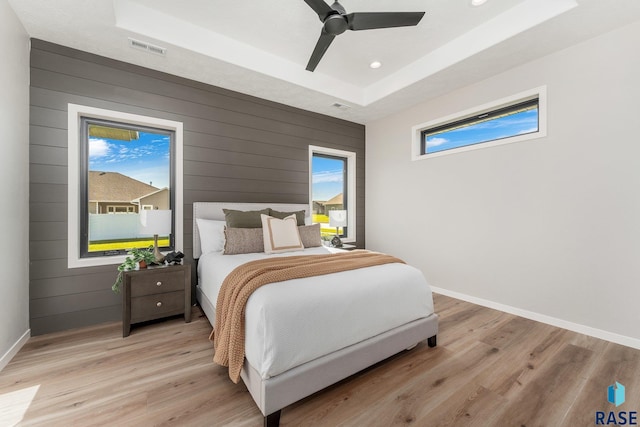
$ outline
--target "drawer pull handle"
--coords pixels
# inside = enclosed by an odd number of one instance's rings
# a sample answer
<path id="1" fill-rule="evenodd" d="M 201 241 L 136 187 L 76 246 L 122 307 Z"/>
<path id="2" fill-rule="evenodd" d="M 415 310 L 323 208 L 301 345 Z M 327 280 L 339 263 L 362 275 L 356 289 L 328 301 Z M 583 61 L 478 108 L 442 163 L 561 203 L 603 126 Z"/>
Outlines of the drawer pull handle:
<path id="1" fill-rule="evenodd" d="M 161 303 L 160 301 L 156 303 L 157 308 L 158 307 L 161 307 L 162 305 L 162 301 Z"/>
<path id="2" fill-rule="evenodd" d="M 161 280 L 160 282 L 159 280 L 156 284 L 156 286 L 161 286 L 162 284 Z"/>

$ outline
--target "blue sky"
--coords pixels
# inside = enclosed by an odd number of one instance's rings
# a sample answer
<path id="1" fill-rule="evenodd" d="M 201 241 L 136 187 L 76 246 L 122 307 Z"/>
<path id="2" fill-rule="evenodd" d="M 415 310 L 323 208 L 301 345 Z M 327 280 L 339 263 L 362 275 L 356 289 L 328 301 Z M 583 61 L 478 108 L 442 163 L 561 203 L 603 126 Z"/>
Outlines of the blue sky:
<path id="1" fill-rule="evenodd" d="M 343 171 L 345 163 L 343 160 L 314 156 L 312 160 L 312 184 L 313 200 L 326 201 L 343 192 L 344 184 L 344 176 Z"/>
<path id="2" fill-rule="evenodd" d="M 515 114 L 454 130 L 433 135 L 427 137 L 427 154 L 482 142 L 504 138 L 510 136 L 529 133 L 537 131 L 538 127 L 538 110 L 535 109 Z"/>
<path id="3" fill-rule="evenodd" d="M 158 188 L 169 187 L 170 175 L 170 139 L 168 135 L 140 132 L 138 140 L 126 141 L 112 139 L 89 137 L 89 169 L 93 171 L 118 172 L 145 183 L 149 183 Z"/>

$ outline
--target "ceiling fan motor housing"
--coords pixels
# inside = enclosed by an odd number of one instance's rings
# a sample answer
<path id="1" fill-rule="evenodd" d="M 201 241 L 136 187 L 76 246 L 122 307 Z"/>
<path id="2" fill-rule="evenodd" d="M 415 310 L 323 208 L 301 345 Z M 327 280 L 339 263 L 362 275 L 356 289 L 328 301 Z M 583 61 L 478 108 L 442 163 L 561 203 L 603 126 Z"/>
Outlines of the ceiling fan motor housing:
<path id="1" fill-rule="evenodd" d="M 347 22 L 342 15 L 338 14 L 333 14 L 328 16 L 324 22 L 324 30 L 329 34 L 333 35 L 337 35 L 341 34 L 346 31 L 348 26 Z"/>

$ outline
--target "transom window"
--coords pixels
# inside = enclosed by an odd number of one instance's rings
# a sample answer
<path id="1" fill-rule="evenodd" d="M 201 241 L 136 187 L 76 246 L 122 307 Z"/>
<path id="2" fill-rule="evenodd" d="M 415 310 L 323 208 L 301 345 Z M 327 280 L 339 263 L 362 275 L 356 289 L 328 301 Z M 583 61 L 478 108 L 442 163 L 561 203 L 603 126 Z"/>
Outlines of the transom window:
<path id="1" fill-rule="evenodd" d="M 541 137 L 546 135 L 545 87 L 498 101 L 418 126 L 413 129 L 417 141 L 414 141 L 414 159 L 453 153 Z"/>

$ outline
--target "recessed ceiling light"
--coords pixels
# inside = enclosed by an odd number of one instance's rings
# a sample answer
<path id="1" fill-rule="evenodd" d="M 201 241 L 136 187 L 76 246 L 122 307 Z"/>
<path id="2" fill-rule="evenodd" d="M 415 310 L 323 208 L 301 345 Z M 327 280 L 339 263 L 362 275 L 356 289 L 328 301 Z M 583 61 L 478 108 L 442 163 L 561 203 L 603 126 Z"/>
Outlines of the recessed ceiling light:
<path id="1" fill-rule="evenodd" d="M 471 5 L 474 6 L 479 6 L 485 3 L 488 0 L 471 0 Z"/>
<path id="2" fill-rule="evenodd" d="M 378 61 L 374 61 L 369 64 L 370 68 L 375 69 L 380 68 L 382 64 Z"/>

